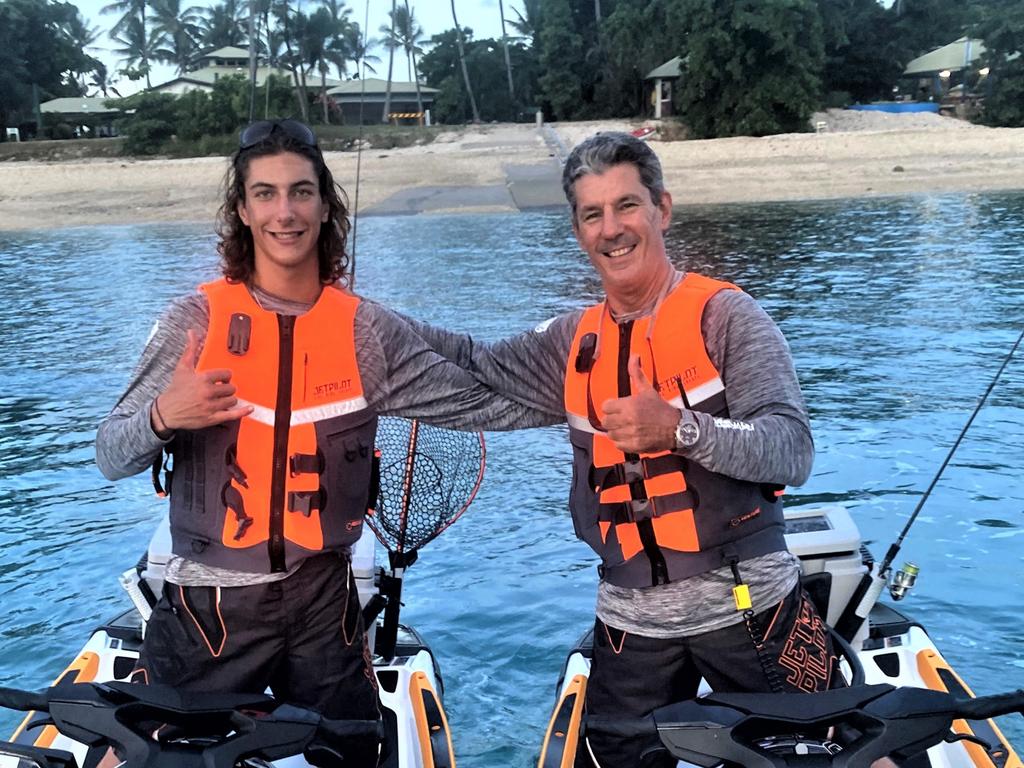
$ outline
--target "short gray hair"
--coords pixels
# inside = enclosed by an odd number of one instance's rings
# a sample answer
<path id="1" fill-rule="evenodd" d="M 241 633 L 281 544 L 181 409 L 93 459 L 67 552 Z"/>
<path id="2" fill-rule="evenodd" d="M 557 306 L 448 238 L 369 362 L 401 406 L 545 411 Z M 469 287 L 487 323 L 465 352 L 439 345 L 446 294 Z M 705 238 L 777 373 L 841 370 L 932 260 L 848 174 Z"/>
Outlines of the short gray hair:
<path id="1" fill-rule="evenodd" d="M 602 132 L 583 141 L 572 150 L 565 164 L 562 175 L 562 188 L 575 217 L 577 205 L 574 185 L 582 176 L 590 174 L 601 174 L 616 165 L 629 163 L 637 167 L 642 184 L 649 191 L 653 204 L 659 204 L 665 191 L 661 167 L 656 154 L 645 142 L 626 132 Z"/>

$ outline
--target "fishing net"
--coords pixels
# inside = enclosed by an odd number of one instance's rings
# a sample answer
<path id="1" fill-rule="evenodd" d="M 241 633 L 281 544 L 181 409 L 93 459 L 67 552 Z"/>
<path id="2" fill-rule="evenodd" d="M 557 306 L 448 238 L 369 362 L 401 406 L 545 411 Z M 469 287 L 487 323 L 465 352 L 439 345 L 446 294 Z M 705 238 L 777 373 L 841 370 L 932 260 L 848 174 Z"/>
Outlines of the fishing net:
<path id="1" fill-rule="evenodd" d="M 485 465 L 485 448 L 482 434 L 454 431 L 396 417 L 381 417 L 375 442 L 380 455 L 380 490 L 374 513 L 367 516 L 367 522 L 383 545 L 392 553 L 412 553 L 437 536 L 461 516 L 473 499 L 480 485 Z"/>

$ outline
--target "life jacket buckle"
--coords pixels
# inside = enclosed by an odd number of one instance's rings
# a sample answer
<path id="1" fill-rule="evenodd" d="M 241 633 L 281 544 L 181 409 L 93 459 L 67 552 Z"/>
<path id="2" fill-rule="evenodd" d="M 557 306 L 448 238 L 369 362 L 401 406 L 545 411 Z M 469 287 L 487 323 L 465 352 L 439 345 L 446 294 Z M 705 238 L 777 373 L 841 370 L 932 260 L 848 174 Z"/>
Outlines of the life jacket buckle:
<path id="1" fill-rule="evenodd" d="M 325 457 L 321 450 L 318 448 L 316 454 L 292 454 L 289 458 L 289 473 L 291 477 L 295 477 L 301 474 L 315 474 L 322 475 L 326 468 L 326 462 Z"/>
<path id="2" fill-rule="evenodd" d="M 631 519 L 635 522 L 651 518 L 656 515 L 652 499 L 634 499 L 627 502 Z"/>
<path id="3" fill-rule="evenodd" d="M 619 473 L 623 484 L 628 485 L 638 482 L 643 481 L 646 477 L 645 473 L 644 460 L 639 458 L 634 459 L 627 459 L 617 466 L 620 468 Z"/>
<path id="4" fill-rule="evenodd" d="M 324 505 L 324 494 L 322 489 L 315 491 L 292 491 L 288 493 L 288 510 L 291 512 L 300 512 L 307 518 L 311 516 L 313 509 L 322 509 Z"/>

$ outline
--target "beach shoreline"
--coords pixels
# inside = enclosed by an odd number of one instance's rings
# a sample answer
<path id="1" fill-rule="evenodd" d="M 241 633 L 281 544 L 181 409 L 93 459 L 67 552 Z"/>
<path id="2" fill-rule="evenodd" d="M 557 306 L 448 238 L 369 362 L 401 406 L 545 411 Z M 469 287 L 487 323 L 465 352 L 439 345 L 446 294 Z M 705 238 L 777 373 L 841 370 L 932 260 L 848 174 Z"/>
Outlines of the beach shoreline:
<path id="1" fill-rule="evenodd" d="M 666 185 L 676 205 L 761 202 L 1013 190 L 1024 190 L 1024 129 L 987 128 L 933 115 L 913 118 L 828 112 L 824 132 L 692 141 L 650 141 L 662 162 Z M 601 130 L 629 130 L 640 121 L 596 121 L 584 123 L 552 124 L 541 129 L 523 124 L 481 125 L 443 134 L 433 143 L 397 149 L 325 153 L 333 173 L 363 215 L 514 212 L 564 206 L 558 181 L 560 153 L 586 136 Z M 226 163 L 225 158 L 147 159 L 116 158 L 43 163 L 26 161 L 0 163 L 0 230 L 49 229 L 84 226 L 179 222 L 214 224 Z M 361 164 L 359 190 L 354 185 L 357 161 Z"/>

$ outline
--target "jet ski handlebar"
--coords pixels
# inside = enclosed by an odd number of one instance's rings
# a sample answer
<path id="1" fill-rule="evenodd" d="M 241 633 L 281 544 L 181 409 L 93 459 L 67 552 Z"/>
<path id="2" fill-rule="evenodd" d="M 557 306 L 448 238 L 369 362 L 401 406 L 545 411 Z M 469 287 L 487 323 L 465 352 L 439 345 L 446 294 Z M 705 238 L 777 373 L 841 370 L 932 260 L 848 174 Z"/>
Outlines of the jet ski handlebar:
<path id="1" fill-rule="evenodd" d="M 701 766 L 742 766 L 746 768 L 783 768 L 787 766 L 833 766 L 837 768 L 869 768 L 874 761 L 889 755 L 899 762 L 943 741 L 967 740 L 991 747 L 974 737 L 950 733 L 953 720 L 982 720 L 1015 712 L 1024 715 L 1024 689 L 979 698 L 956 698 L 945 692 L 883 684 L 856 686 L 812 694 L 711 694 L 698 699 L 670 704 L 640 718 L 585 717 L 584 730 L 624 737 L 650 736 L 653 746 L 659 741 L 672 757 Z"/>
<path id="2" fill-rule="evenodd" d="M 384 726 L 377 720 L 331 720 L 313 711 L 278 702 L 270 696 L 255 694 L 207 694 L 184 692 L 165 686 L 112 682 L 64 684 L 37 693 L 0 687 L 0 706 L 15 710 L 45 712 L 50 716 L 37 724 L 55 726 L 60 733 L 91 747 L 113 747 L 126 768 L 200 768 L 234 768 L 250 757 L 270 761 L 303 753 L 314 765 L 343 766 L 346 742 L 353 739 L 383 740 Z M 0 742 L 0 759 L 6 753 L 28 759 L 27 765 L 76 767 L 73 758 L 65 752 Z"/>

